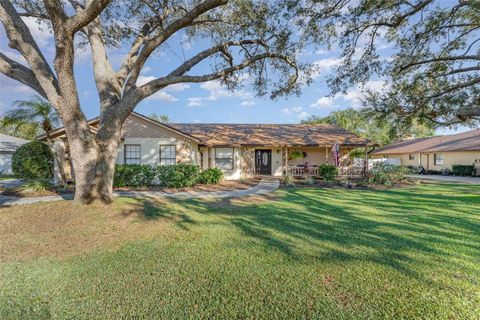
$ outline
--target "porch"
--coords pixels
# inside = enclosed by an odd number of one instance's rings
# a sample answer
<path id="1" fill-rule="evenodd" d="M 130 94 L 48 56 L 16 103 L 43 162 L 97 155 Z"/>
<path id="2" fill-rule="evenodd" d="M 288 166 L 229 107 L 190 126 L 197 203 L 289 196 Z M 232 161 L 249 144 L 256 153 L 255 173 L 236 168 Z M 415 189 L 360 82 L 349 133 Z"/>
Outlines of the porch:
<path id="1" fill-rule="evenodd" d="M 344 146 L 340 145 L 338 149 L 338 165 L 336 164 L 334 155 L 332 154 L 333 144 L 332 146 L 301 148 L 284 148 L 284 162 L 281 171 L 283 176 L 305 177 L 306 176 L 320 176 L 319 169 L 320 165 L 325 164 L 337 165 L 339 176 L 360 176 L 367 172 L 363 160 L 360 164 L 355 162 L 351 157 L 351 152 L 356 148 L 351 146 Z M 367 158 L 367 148 L 365 148 L 362 157 L 363 158 Z M 296 157 L 292 157 L 291 154 L 296 155 Z M 298 156 L 302 153 L 302 157 Z"/>

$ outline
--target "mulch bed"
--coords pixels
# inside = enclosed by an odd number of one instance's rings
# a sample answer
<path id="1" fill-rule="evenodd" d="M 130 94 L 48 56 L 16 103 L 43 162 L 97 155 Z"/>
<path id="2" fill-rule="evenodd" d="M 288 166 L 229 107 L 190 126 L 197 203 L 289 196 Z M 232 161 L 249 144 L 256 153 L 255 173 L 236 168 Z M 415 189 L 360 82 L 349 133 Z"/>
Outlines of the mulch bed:
<path id="1" fill-rule="evenodd" d="M 304 179 L 297 179 L 290 184 L 283 182 L 280 184 L 280 188 L 318 188 L 341 189 L 368 190 L 384 190 L 402 188 L 414 186 L 416 183 L 412 180 L 407 180 L 399 182 L 396 182 L 389 186 L 382 185 L 378 184 L 369 183 L 367 184 L 362 182 L 361 179 L 339 180 L 328 182 L 316 179 L 313 184 L 309 184 L 305 183 Z"/>
<path id="2" fill-rule="evenodd" d="M 115 190 L 122 191 L 156 191 L 168 193 L 186 192 L 195 191 L 207 192 L 222 191 L 228 191 L 243 190 L 248 189 L 256 185 L 260 182 L 260 179 L 254 178 L 242 180 L 234 181 L 223 181 L 216 185 L 204 185 L 200 184 L 192 187 L 186 188 L 171 188 L 159 187 L 143 188 L 123 187 L 119 188 L 115 188 Z"/>

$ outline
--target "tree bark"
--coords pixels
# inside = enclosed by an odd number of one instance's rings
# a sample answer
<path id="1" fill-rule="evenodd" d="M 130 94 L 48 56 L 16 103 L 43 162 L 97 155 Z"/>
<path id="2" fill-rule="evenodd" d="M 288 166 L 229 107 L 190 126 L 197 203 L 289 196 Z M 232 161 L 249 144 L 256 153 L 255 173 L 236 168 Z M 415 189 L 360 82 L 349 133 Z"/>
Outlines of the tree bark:
<path id="1" fill-rule="evenodd" d="M 97 137 L 93 144 L 88 141 L 84 141 L 80 138 L 74 137 L 69 137 L 70 147 L 70 154 L 73 166 L 75 177 L 75 192 L 74 201 L 78 203 L 87 204 L 97 201 L 107 204 L 113 202 L 113 182 L 114 172 L 120 134 L 120 130 L 115 128 L 112 134 L 104 139 Z"/>

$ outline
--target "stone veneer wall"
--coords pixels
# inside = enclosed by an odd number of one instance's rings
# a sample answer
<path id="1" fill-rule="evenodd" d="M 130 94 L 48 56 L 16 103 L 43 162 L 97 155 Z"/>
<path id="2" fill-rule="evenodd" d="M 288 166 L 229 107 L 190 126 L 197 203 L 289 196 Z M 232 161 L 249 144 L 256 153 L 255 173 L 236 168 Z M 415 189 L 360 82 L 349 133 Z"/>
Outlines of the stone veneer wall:
<path id="1" fill-rule="evenodd" d="M 241 175 L 246 178 L 253 177 L 255 173 L 255 149 L 251 148 L 246 148 L 242 147 L 241 150 L 241 155 L 242 159 L 241 164 L 241 168 L 242 170 Z"/>

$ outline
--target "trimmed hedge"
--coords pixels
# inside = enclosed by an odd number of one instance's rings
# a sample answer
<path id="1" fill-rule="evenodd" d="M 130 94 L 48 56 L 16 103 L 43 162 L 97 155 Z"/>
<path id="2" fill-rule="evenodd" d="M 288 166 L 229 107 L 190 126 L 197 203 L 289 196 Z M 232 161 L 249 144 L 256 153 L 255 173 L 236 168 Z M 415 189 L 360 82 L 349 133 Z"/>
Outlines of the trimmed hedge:
<path id="1" fill-rule="evenodd" d="M 200 174 L 198 181 L 199 183 L 204 184 L 217 184 L 222 180 L 224 176 L 222 171 L 220 169 L 216 168 L 208 168 L 210 169 L 203 170 Z"/>
<path id="2" fill-rule="evenodd" d="M 338 174 L 338 170 L 336 166 L 335 165 L 327 164 L 323 164 L 319 166 L 319 172 L 320 178 L 321 176 L 324 181 L 333 181 Z"/>
<path id="3" fill-rule="evenodd" d="M 39 179 L 50 179 L 53 177 L 54 165 L 54 157 L 49 147 L 45 143 L 34 141 L 25 144 L 19 147 L 12 156 L 12 170 L 15 176 L 20 179 L 34 180 Z"/>
<path id="4" fill-rule="evenodd" d="M 165 165 L 157 167 L 157 178 L 160 185 L 165 186 L 171 188 L 176 188 L 191 187 L 197 183 L 200 171 L 199 166 L 195 165 L 181 164 L 175 165 Z"/>
<path id="5" fill-rule="evenodd" d="M 201 172 L 199 166 L 188 164 L 178 164 L 174 165 L 162 165 L 158 166 L 144 165 L 116 165 L 115 170 L 113 187 L 141 187 L 162 186 L 172 188 L 178 188 L 191 187 L 198 183 L 209 184 L 216 184 L 220 182 L 223 177 L 223 173 L 217 168 L 208 169 Z"/>
<path id="6" fill-rule="evenodd" d="M 475 167 L 474 165 L 452 165 L 452 174 L 460 176 L 474 176 L 476 172 Z"/>

